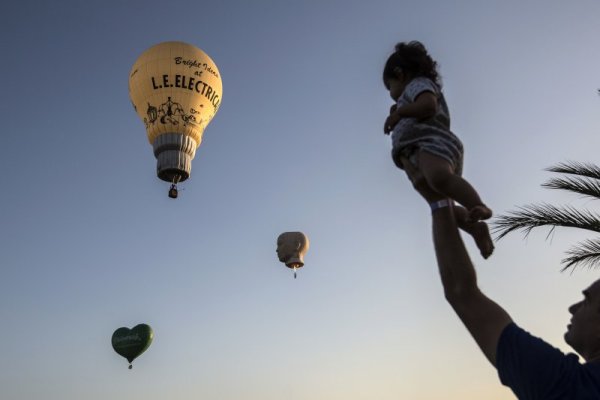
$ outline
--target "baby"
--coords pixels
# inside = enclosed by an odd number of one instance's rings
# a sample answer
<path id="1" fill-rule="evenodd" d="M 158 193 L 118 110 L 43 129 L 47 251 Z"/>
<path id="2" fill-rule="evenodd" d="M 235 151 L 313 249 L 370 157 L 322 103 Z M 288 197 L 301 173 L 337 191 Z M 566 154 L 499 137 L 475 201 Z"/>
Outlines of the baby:
<path id="1" fill-rule="evenodd" d="M 462 177 L 463 151 L 463 144 L 450 130 L 450 118 L 448 108 L 442 92 L 436 63 L 431 57 L 421 42 L 414 41 L 406 43 L 398 43 L 393 54 L 388 59 L 383 70 L 383 82 L 396 104 L 392 106 L 384 126 L 384 133 L 391 134 L 392 144 L 392 158 L 396 166 L 406 171 L 414 186 L 425 185 L 448 198 L 450 202 L 455 201 L 463 206 L 454 205 L 454 211 L 459 227 L 472 235 L 483 257 L 487 259 L 492 253 L 494 248 L 487 225 L 484 221 L 492 216 L 492 211 L 485 205 L 473 187 Z M 437 202 L 431 205 L 432 209 L 441 205 Z"/>

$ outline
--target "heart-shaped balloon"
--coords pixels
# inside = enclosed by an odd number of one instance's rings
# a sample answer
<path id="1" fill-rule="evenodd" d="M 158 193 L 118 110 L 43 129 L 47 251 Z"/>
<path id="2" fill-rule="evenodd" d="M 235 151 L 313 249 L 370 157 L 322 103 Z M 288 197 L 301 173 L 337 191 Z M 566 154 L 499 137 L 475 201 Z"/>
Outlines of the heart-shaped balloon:
<path id="1" fill-rule="evenodd" d="M 152 342 L 154 334 L 151 327 L 146 324 L 140 324 L 131 329 L 124 327 L 117 329 L 112 336 L 112 345 L 115 351 L 120 355 L 126 358 L 130 363 L 147 349 Z"/>

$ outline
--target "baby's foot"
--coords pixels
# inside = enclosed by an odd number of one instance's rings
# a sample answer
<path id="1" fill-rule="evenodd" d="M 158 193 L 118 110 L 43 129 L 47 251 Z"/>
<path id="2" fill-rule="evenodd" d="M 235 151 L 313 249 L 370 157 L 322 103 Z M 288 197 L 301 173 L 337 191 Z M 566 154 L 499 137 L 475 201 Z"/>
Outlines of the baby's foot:
<path id="1" fill-rule="evenodd" d="M 479 221 L 473 224 L 470 228 L 469 232 L 474 239 L 477 246 L 483 258 L 486 259 L 493 253 L 494 249 L 494 245 L 491 237 L 489 232 L 488 225 L 484 222 Z"/>
<path id="2" fill-rule="evenodd" d="M 469 222 L 475 222 L 488 219 L 492 216 L 492 210 L 490 209 L 486 206 L 482 204 L 473 207 L 469 210 L 468 219 Z"/>

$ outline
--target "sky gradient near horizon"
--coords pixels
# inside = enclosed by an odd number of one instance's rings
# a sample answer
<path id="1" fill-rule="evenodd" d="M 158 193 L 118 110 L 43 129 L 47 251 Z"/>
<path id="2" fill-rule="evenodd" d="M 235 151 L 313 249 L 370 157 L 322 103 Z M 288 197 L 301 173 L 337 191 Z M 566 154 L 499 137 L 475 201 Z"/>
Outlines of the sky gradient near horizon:
<path id="1" fill-rule="evenodd" d="M 429 210 L 390 159 L 390 144 L 382 129 L 391 101 L 381 82 L 382 66 L 397 41 L 421 40 L 439 63 L 454 130 L 465 145 L 464 175 L 498 215 L 523 204 L 543 201 L 598 209 L 599 204 L 539 187 L 551 174 L 542 169 L 567 159 L 599 164 L 600 88 L 600 3 L 596 1 L 366 1 L 213 1 L 49 2 L 24 0 L 5 4 L 0 19 L 4 53 L 0 99 L 2 122 L 0 238 L 0 398 L 13 400 L 196 399 L 227 400 L 436 400 L 513 399 L 444 299 L 431 242 Z M 193 161 L 192 174 L 175 202 L 166 196 L 168 185 L 155 177 L 155 158 L 128 96 L 128 74 L 136 58 L 151 45 L 168 40 L 186 41 L 204 50 L 218 64 L 223 82 L 223 101 Z M 526 241 L 517 233 L 500 241 L 493 256 L 484 262 L 466 236 L 482 290 L 506 309 L 518 324 L 564 351 L 571 351 L 562 338 L 569 319 L 567 307 L 581 298 L 581 291 L 600 276 L 597 271 L 559 272 L 564 251 L 590 234 L 560 229 L 545 241 L 546 230 L 532 233 Z M 114 329 L 144 322 L 154 327 L 155 341 L 128 371 L 126 361 L 114 353 L 109 341 Z M 281 231 L 305 231 L 312 244 L 297 279 L 276 260 L 275 241 Z"/>

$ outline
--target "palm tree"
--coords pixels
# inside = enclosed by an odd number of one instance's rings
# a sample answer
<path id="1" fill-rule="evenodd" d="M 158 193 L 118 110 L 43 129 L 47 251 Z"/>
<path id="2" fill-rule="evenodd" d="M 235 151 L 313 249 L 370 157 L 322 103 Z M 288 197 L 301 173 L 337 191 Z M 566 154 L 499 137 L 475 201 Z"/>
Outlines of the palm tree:
<path id="1" fill-rule="evenodd" d="M 549 226 L 551 227 L 547 237 L 558 227 L 571 227 L 584 229 L 600 233 L 600 215 L 587 210 L 580 210 L 568 205 L 560 207 L 545 203 L 517 207 L 517 211 L 511 211 L 507 214 L 498 216 L 492 223 L 492 232 L 497 234 L 496 241 L 513 231 L 523 230 L 526 238 L 535 227 Z M 546 169 L 548 171 L 568 175 L 564 177 L 555 177 L 544 183 L 542 187 L 565 190 L 598 200 L 600 200 L 600 167 L 590 163 L 582 163 L 570 161 L 558 164 Z M 565 253 L 569 255 L 560 262 L 564 265 L 561 271 L 580 266 L 596 267 L 600 266 L 600 238 L 581 241 Z"/>

